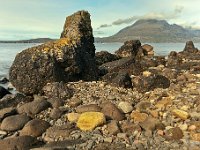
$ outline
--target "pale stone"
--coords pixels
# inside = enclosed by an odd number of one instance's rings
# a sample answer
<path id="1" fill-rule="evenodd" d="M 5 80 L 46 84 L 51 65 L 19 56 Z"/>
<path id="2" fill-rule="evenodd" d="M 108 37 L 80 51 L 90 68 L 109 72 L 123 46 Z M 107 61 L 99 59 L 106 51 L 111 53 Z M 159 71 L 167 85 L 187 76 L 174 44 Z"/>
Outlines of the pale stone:
<path id="1" fill-rule="evenodd" d="M 173 115 L 183 120 L 185 120 L 189 118 L 189 114 L 185 111 L 177 109 L 173 109 L 175 110 L 172 110 Z"/>
<path id="2" fill-rule="evenodd" d="M 76 113 L 68 113 L 67 115 L 67 119 L 71 122 L 77 122 L 78 118 L 79 120 L 80 114 Z"/>
<path id="3" fill-rule="evenodd" d="M 132 112 L 133 108 L 132 104 L 131 104 L 128 102 L 120 102 L 118 106 L 122 111 L 124 113 L 128 113 Z"/>
<path id="4" fill-rule="evenodd" d="M 162 100 L 158 101 L 156 105 L 154 106 L 160 109 L 164 108 L 168 107 L 167 106 L 172 104 L 172 102 L 171 98 L 167 97 L 163 98 Z"/>

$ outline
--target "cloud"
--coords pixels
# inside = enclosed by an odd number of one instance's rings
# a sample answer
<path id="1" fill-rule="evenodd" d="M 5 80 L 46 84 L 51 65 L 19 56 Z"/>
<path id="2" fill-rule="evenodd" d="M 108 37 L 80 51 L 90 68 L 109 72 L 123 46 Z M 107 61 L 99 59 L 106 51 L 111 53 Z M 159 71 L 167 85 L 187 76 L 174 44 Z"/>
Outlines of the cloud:
<path id="1" fill-rule="evenodd" d="M 116 26 L 124 24 L 129 24 L 137 20 L 142 19 L 150 19 L 165 20 L 169 20 L 178 18 L 183 11 L 184 7 L 180 6 L 176 6 L 173 12 L 167 13 L 161 12 L 157 13 L 155 12 L 151 12 L 141 16 L 134 16 L 127 18 L 123 19 L 119 19 L 115 21 L 114 21 L 110 24 L 104 24 L 99 26 L 98 29 L 110 27 L 115 25 Z"/>

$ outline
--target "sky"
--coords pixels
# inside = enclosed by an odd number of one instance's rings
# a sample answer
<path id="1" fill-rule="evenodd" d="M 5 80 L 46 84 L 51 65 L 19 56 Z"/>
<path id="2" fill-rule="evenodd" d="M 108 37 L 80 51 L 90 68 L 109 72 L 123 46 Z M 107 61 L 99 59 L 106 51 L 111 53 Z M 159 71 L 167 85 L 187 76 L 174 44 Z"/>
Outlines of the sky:
<path id="1" fill-rule="evenodd" d="M 133 24 L 136 20 L 141 19 L 157 19 L 161 20 L 165 19 L 171 24 L 176 24 L 181 25 L 188 28 L 200 29 L 200 0 L 132 0 L 0 0 L 0 40 L 19 40 L 37 38 L 42 38 L 46 37 L 51 38 L 59 38 L 62 31 L 63 27 L 66 17 L 70 15 L 79 10 L 88 10 L 91 16 L 93 31 L 95 37 L 103 37 L 112 35 L 116 33 L 121 29 L 125 27 Z"/>

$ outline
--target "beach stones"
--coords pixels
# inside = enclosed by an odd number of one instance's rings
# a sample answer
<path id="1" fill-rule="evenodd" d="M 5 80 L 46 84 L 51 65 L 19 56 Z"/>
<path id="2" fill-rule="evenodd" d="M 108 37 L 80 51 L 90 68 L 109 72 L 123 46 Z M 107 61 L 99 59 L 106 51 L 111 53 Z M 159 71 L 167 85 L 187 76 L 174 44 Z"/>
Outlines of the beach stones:
<path id="1" fill-rule="evenodd" d="M 177 117 L 183 120 L 187 120 L 185 119 L 189 118 L 190 115 L 185 111 L 177 109 L 173 109 L 175 110 L 172 110 L 172 114 Z"/>
<path id="2" fill-rule="evenodd" d="M 92 130 L 96 127 L 104 124 L 106 121 L 104 114 L 99 112 L 84 112 L 86 113 L 82 113 L 79 118 L 77 122 L 77 128 L 78 126 L 81 130 L 86 131 L 90 131 Z"/>
<path id="3" fill-rule="evenodd" d="M 97 69 L 95 63 L 95 54 L 94 39 L 92 31 L 90 16 L 89 12 L 83 11 L 79 11 L 68 17 L 66 19 L 63 32 L 62 31 L 61 39 L 43 44 L 41 45 L 24 50 L 22 52 L 18 53 L 10 69 L 9 76 L 10 81 L 17 90 L 23 93 L 28 94 L 33 94 L 41 92 L 43 87 L 50 82 L 56 82 L 65 81 L 63 82 L 82 80 L 97 80 Z"/>

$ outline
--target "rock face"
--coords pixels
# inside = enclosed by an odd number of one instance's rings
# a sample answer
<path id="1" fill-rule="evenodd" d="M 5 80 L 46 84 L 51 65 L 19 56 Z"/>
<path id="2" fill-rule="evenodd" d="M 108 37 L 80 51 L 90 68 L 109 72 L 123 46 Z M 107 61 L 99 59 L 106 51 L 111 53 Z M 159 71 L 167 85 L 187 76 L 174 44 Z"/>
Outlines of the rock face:
<path id="1" fill-rule="evenodd" d="M 17 90 L 23 93 L 28 94 L 32 94 L 40 92 L 44 85 L 50 82 L 54 82 L 65 81 L 63 82 L 82 80 L 97 80 L 97 71 L 95 63 L 95 48 L 93 43 L 94 39 L 92 32 L 91 22 L 89 13 L 85 11 L 80 11 L 66 18 L 64 29 L 61 35 L 61 39 L 51 42 L 46 43 L 32 48 L 27 49 L 18 54 L 17 55 L 10 69 L 9 75 L 11 82 Z"/>
<path id="2" fill-rule="evenodd" d="M 100 51 L 102 52 L 97 52 L 96 55 L 95 53 L 96 63 L 98 66 L 108 62 L 114 61 L 119 59 L 119 57 L 106 51 Z"/>
<path id="3" fill-rule="evenodd" d="M 186 45 L 184 49 L 184 52 L 194 53 L 198 52 L 198 49 L 194 47 L 194 45 L 192 41 L 188 41 L 187 43 L 186 41 Z"/>
<path id="4" fill-rule="evenodd" d="M 140 47 L 141 47 L 141 44 L 139 40 L 129 40 L 131 41 L 126 41 L 122 47 L 114 53 L 117 53 L 115 54 L 121 57 L 134 57 L 136 56 L 138 52 Z"/>

